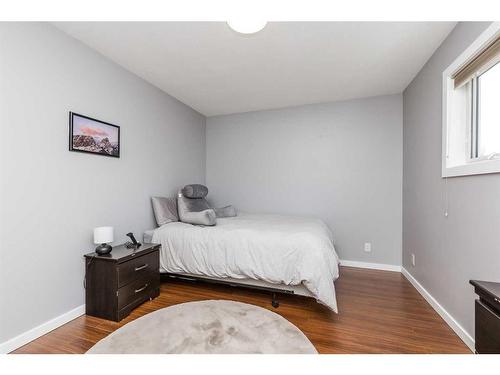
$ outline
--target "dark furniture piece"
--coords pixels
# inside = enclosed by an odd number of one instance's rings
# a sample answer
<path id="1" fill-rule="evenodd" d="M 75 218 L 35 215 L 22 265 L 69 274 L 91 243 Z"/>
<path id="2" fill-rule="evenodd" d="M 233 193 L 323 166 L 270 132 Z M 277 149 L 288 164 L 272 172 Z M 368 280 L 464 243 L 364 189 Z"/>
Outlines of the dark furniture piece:
<path id="1" fill-rule="evenodd" d="M 136 307 L 146 301 L 159 296 L 160 281 L 159 266 L 159 244 L 145 244 L 136 249 L 129 249 L 123 245 L 114 247 L 111 253 L 103 256 L 91 253 L 85 255 L 86 274 L 85 278 L 86 300 L 86 314 L 115 321 L 119 321 L 128 315 Z"/>
<path id="2" fill-rule="evenodd" d="M 470 282 L 474 287 L 475 293 L 480 297 L 475 302 L 475 343 L 476 353 L 481 354 L 500 354 L 500 283 L 472 280 Z"/>

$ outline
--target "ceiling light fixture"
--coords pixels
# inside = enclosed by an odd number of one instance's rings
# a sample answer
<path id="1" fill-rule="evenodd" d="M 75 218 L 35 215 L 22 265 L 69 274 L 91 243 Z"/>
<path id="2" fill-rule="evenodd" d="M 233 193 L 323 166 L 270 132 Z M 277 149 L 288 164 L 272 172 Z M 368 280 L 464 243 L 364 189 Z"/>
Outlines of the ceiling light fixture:
<path id="1" fill-rule="evenodd" d="M 235 31 L 242 34 L 251 34 L 256 33 L 262 30 L 266 26 L 267 22 L 263 21 L 244 19 L 237 20 L 227 21 L 228 26 Z"/>

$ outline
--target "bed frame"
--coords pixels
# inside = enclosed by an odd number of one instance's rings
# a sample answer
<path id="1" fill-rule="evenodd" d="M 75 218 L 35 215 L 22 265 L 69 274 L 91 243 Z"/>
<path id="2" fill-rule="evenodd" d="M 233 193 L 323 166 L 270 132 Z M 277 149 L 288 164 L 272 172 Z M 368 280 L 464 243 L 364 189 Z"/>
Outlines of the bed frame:
<path id="1" fill-rule="evenodd" d="M 309 292 L 296 293 L 295 289 L 304 287 L 292 287 L 288 288 L 284 286 L 282 287 L 276 287 L 272 284 L 261 282 L 258 285 L 254 284 L 258 281 L 247 279 L 243 282 L 240 280 L 230 278 L 224 279 L 212 277 L 194 275 L 190 274 L 164 273 L 160 272 L 160 277 L 162 281 L 170 279 L 176 279 L 194 282 L 202 282 L 223 285 L 227 285 L 233 287 L 238 287 L 269 292 L 271 293 L 271 303 L 274 308 L 279 308 L 278 294 L 295 294 L 309 296 Z"/>

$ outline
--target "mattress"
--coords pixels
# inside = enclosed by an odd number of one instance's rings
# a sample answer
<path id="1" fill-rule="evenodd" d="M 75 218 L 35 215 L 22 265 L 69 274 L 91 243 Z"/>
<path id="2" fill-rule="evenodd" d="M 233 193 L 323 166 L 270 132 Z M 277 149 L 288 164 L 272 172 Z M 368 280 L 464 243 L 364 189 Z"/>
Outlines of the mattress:
<path id="1" fill-rule="evenodd" d="M 180 276 L 193 277 L 200 279 L 205 279 L 219 281 L 223 281 L 227 283 L 232 283 L 245 286 L 255 286 L 259 287 L 270 288 L 269 287 L 282 290 L 282 291 L 308 297 L 315 297 L 302 284 L 296 285 L 272 284 L 268 283 L 264 281 L 251 279 L 241 279 L 212 277 L 208 276 L 200 275 L 195 275 L 182 272 L 176 274 Z M 154 229 L 144 231 L 143 238 L 143 243 L 153 243 L 152 239 L 153 237 Z M 167 273 L 167 271 L 161 268 L 160 273 Z"/>
<path id="2" fill-rule="evenodd" d="M 197 226 L 179 222 L 168 223 L 152 231 L 147 231 L 144 235 L 144 242 L 161 243 L 160 261 L 161 271 L 179 274 L 189 274 L 221 279 L 248 280 L 256 280 L 275 285 L 305 287 L 309 293 L 321 303 L 337 312 L 334 282 L 339 276 L 338 257 L 334 249 L 332 233 L 322 221 L 317 219 L 291 216 L 242 214 L 236 217 L 217 219 L 217 225 L 210 227 Z"/>

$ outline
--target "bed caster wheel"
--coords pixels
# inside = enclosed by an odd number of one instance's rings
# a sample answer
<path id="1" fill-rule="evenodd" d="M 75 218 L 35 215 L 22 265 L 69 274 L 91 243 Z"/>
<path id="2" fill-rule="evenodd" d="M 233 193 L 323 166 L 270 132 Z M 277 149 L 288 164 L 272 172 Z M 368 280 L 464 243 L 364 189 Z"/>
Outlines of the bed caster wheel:
<path id="1" fill-rule="evenodd" d="M 276 295 L 274 292 L 272 295 L 272 305 L 274 308 L 278 308 L 279 307 L 279 303 L 276 297 Z"/>

